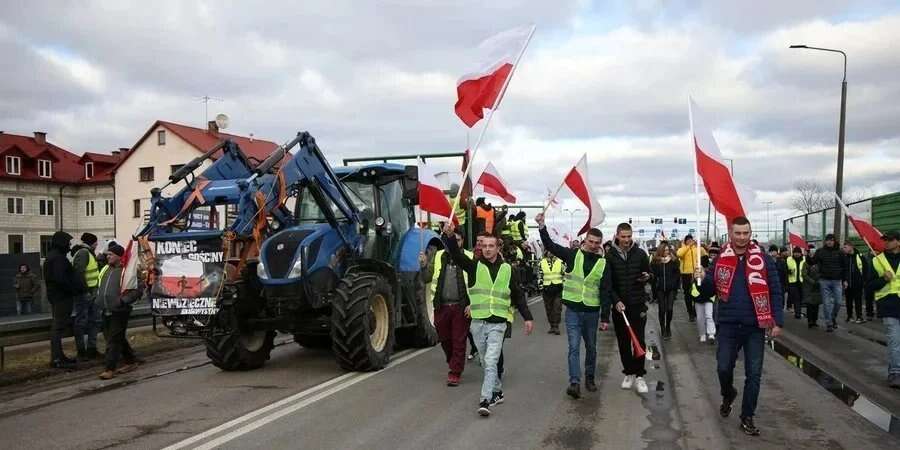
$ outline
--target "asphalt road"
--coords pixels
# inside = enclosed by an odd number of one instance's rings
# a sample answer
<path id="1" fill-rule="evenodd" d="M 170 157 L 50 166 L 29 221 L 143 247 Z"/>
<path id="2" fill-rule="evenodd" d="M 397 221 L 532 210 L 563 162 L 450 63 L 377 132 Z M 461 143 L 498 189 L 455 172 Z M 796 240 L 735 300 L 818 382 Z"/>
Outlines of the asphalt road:
<path id="1" fill-rule="evenodd" d="M 652 308 L 648 339 L 662 348 L 662 359 L 648 362 L 650 393 L 643 396 L 620 389 L 621 369 L 612 330 L 599 334 L 599 391 L 574 401 L 566 396 L 566 337 L 548 335 L 542 303 L 531 305 L 537 324 L 534 335 L 525 337 L 519 320 L 506 346 L 505 403 L 495 407 L 489 419 L 476 415 L 481 372 L 477 365 L 468 365 L 460 387 L 445 386 L 446 366 L 439 348 L 399 351 L 387 369 L 372 373 L 346 373 L 339 369 L 328 352 L 303 349 L 292 343 L 279 346 L 263 370 L 227 374 L 206 363 L 205 355 L 196 349 L 175 352 L 150 363 L 135 372 L 104 383 L 90 374 L 71 374 L 0 393 L 0 433 L 5 448 L 26 449 L 68 448 L 83 449 L 114 448 L 287 448 L 334 449 L 607 448 L 613 449 L 652 448 L 781 448 L 804 449 L 839 448 L 897 448 L 899 442 L 858 415 L 770 350 L 767 354 L 758 419 L 763 435 L 755 439 L 739 433 L 737 418 L 721 419 L 718 415 L 718 386 L 715 373 L 714 347 L 695 342 L 693 325 L 676 316 L 675 339 L 660 343 Z M 740 390 L 743 378 L 740 364 L 735 376 Z"/>

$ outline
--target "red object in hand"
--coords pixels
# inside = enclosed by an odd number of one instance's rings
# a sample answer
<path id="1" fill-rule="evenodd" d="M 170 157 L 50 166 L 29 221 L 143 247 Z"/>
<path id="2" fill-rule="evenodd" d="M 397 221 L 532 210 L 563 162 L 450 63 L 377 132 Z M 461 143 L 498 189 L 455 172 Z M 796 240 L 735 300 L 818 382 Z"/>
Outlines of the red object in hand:
<path id="1" fill-rule="evenodd" d="M 632 328 L 624 312 L 620 312 L 623 316 L 629 334 L 631 339 L 632 345 L 633 355 L 635 358 L 639 358 L 643 357 L 646 353 L 644 349 L 642 348 L 639 340 Z"/>

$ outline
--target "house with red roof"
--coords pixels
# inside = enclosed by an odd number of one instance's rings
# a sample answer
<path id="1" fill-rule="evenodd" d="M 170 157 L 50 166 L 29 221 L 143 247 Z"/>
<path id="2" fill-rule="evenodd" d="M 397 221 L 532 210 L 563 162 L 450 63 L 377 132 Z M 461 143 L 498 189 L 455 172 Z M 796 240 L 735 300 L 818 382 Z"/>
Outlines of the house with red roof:
<path id="1" fill-rule="evenodd" d="M 151 125 L 132 147 L 130 151 L 124 153 L 112 170 L 114 176 L 116 236 L 120 242 L 126 242 L 144 224 L 149 212 L 151 188 L 164 186 L 168 182 L 168 177 L 186 163 L 205 152 L 223 140 L 229 139 L 237 143 L 245 154 L 250 158 L 262 161 L 278 146 L 275 142 L 221 132 L 214 121 L 209 121 L 206 129 L 193 127 L 166 121 L 158 120 Z M 183 183 L 166 187 L 163 191 L 163 195 L 173 195 L 184 187 Z M 207 161 L 196 173 L 202 172 L 212 161 Z"/>
<path id="2" fill-rule="evenodd" d="M 46 133 L 35 131 L 31 137 L 0 131 L 0 253 L 41 252 L 42 258 L 49 248 L 50 238 L 55 231 L 64 230 L 77 238 L 84 232 L 90 232 L 102 239 L 112 239 L 115 234 L 113 170 L 125 155 L 120 150 L 107 154 L 87 152 L 79 156 L 48 141 Z"/>

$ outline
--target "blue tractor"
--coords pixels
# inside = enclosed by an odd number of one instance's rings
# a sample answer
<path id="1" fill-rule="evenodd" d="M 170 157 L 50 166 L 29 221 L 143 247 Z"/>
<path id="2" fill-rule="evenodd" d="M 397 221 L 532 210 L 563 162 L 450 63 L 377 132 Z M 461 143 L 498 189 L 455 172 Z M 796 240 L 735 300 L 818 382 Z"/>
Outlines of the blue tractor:
<path id="1" fill-rule="evenodd" d="M 261 367 L 269 357 L 276 332 L 289 333 L 303 347 L 331 347 L 339 364 L 347 370 L 365 371 L 382 369 L 388 363 L 395 346 L 432 347 L 437 340 L 431 307 L 420 272 L 419 254 L 442 245 L 436 233 L 415 227 L 415 206 L 417 202 L 417 167 L 386 163 L 332 169 L 311 136 L 304 132 L 254 167 L 233 144 L 224 144 L 225 153 L 174 197 L 164 198 L 155 190 L 149 224 L 139 234 L 144 249 L 153 256 L 152 307 L 172 336 L 204 338 L 212 364 L 225 370 L 243 370 Z"/>

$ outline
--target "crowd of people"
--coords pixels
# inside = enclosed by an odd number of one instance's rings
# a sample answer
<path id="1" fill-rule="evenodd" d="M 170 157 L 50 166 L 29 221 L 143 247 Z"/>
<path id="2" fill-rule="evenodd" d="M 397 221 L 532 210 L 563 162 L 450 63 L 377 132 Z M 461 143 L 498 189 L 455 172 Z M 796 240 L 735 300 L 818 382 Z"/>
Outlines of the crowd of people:
<path id="1" fill-rule="evenodd" d="M 779 337 L 787 314 L 806 321 L 814 329 L 821 320 L 827 333 L 838 328 L 840 305 L 847 304 L 846 322 L 862 323 L 877 316 L 883 320 L 888 341 L 890 387 L 900 387 L 900 285 L 896 276 L 900 259 L 897 231 L 884 234 L 886 251 L 877 255 L 862 255 L 849 242 L 838 248 L 833 235 L 827 236 L 821 248 L 768 248 L 768 252 L 753 238 L 749 219 L 736 217 L 730 225 L 728 242 L 699 244 L 689 235 L 681 242 L 660 242 L 649 255 L 633 242 L 631 225 L 624 223 L 618 225 L 614 239 L 604 242 L 601 230 L 591 228 L 580 241 L 567 246 L 554 242 L 547 230 L 542 213 L 535 216 L 544 253 L 539 269 L 549 334 L 557 336 L 564 325 L 568 340 L 568 377 L 565 393 L 574 399 L 582 397 L 582 388 L 595 393 L 598 331 L 606 331 L 612 321 L 624 375 L 621 388 L 647 394 L 645 355 L 635 347 L 644 348 L 648 305 L 656 302 L 662 339 L 671 340 L 673 313 L 680 289 L 689 322 L 695 322 L 699 343 L 717 344 L 716 359 L 722 399 L 720 414 L 728 418 L 739 391 L 733 385 L 733 372 L 739 352 L 744 353 L 746 373 L 739 427 L 748 435 L 760 435 L 754 420 L 760 388 L 766 336 Z M 535 326 L 521 287 L 521 276 L 498 250 L 510 236 L 481 227 L 473 252 L 463 250 L 464 236 L 452 223 L 441 230 L 446 249 L 422 260 L 432 284 L 437 330 L 449 365 L 448 386 L 458 386 L 466 361 L 466 334 L 470 338 L 484 374 L 477 412 L 488 417 L 493 406 L 502 402 L 502 350 L 517 311 L 525 321 L 525 333 L 530 334 Z"/>

